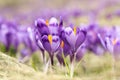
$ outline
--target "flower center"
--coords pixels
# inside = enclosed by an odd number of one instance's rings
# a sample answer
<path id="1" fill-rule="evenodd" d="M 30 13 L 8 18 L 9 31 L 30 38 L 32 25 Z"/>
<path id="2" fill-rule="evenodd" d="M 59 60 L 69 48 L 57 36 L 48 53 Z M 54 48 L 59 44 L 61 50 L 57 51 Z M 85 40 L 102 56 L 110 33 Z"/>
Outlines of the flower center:
<path id="1" fill-rule="evenodd" d="M 52 35 L 48 35 L 48 39 L 50 44 L 52 44 Z"/>
<path id="2" fill-rule="evenodd" d="M 112 42 L 113 46 L 114 45 L 117 43 L 117 39 L 114 39 Z"/>
<path id="3" fill-rule="evenodd" d="M 75 26 L 73 29 L 75 36 L 77 31 L 76 27 Z"/>
<path id="4" fill-rule="evenodd" d="M 48 27 L 49 23 L 49 22 L 50 21 L 46 20 L 46 24 Z"/>
<path id="5" fill-rule="evenodd" d="M 62 40 L 60 45 L 62 49 L 64 46 L 64 41 L 63 42 Z"/>

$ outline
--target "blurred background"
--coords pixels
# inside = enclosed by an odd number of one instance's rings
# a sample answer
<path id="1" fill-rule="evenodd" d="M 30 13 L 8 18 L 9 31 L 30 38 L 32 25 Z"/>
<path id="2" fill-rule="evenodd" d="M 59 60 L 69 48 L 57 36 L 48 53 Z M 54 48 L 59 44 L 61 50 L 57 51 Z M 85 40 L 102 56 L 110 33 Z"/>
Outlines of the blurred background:
<path id="1" fill-rule="evenodd" d="M 101 24 L 112 25 L 117 24 L 115 25 L 120 24 L 120 19 L 119 21 L 120 13 L 120 0 L 0 0 L 0 16 L 3 16 L 10 20 L 12 20 L 13 17 L 19 19 L 23 20 L 28 22 L 35 19 L 39 17 L 47 18 L 47 19 L 51 17 L 52 16 L 54 16 L 58 18 L 61 16 L 63 17 L 66 22 L 71 23 L 77 24 L 82 23 L 89 23 L 90 21 L 99 20 L 97 21 Z M 117 23 L 115 20 L 113 19 L 117 19 Z"/>
<path id="2" fill-rule="evenodd" d="M 29 33 L 26 34 L 26 32 L 27 28 L 24 30 L 18 28 L 18 27 L 29 27 L 33 28 L 34 26 L 34 21 L 39 18 L 44 18 L 45 20 L 49 19 L 48 20 L 52 17 L 56 17 L 59 21 L 62 16 L 65 27 L 71 24 L 73 24 L 78 26 L 81 24 L 86 24 L 88 25 L 92 23 L 98 23 L 101 27 L 101 25 L 106 28 L 107 27 L 112 26 L 110 27 L 120 25 L 120 0 L 0 0 L 0 19 L 1 23 L 3 18 L 3 24 L 9 25 L 8 23 L 4 23 L 4 19 L 9 22 L 10 21 L 13 27 L 14 23 L 15 21 L 15 23 L 19 31 L 20 32 L 16 31 L 14 33 L 14 29 L 12 32 L 12 28 L 10 29 L 4 25 L 1 26 L 5 28 L 6 29 L 0 30 L 4 33 L 6 33 L 8 32 L 14 35 L 10 37 L 8 36 L 10 39 L 10 40 L 8 39 L 6 41 L 10 41 L 14 43 L 18 41 L 15 37 L 16 33 L 22 34 L 20 35 L 20 39 L 18 35 L 18 39 L 23 40 L 25 39 L 25 41 L 29 46 L 29 42 L 26 40 L 26 36 L 29 36 L 32 41 L 31 34 Z M 79 75 L 81 76 L 85 75 L 87 77 L 91 75 L 92 72 L 93 74 L 93 75 L 95 78 L 97 74 L 98 78 L 97 80 L 106 80 L 104 77 L 111 78 L 112 76 L 111 72 L 113 65 L 111 65 L 112 57 L 109 55 L 108 54 L 104 56 L 99 58 L 92 54 L 93 55 L 89 54 L 86 57 L 85 55 L 84 64 L 82 62 L 82 67 L 77 68 L 75 71 L 75 75 Z M 37 70 L 38 67 L 38 69 L 41 68 L 39 69 L 43 68 L 38 66 L 42 66 L 42 64 L 42 60 L 37 59 L 36 56 L 37 58 L 39 54 L 36 55 L 36 54 L 31 57 L 33 57 L 30 61 L 30 66 L 31 64 L 33 68 Z M 118 75 L 119 78 L 120 74 L 120 66 L 119 64 L 116 68 L 116 74 L 113 75 Z M 24 49 L 28 50 L 28 54 L 31 51 L 33 53 L 31 47 L 27 46 L 27 48 L 20 45 L 21 48 L 26 48 Z M 62 71 L 60 66 L 60 70 L 56 70 L 56 73 L 64 73 L 64 70 Z M 1 37 L 2 32 L 0 34 L 0 38 L 1 40 L 3 37 L 3 42 L 5 41 L 6 37 L 4 37 L 4 34 L 2 38 Z M 84 65 L 87 65 L 85 69 L 87 70 L 85 70 L 83 69 Z M 15 38 L 15 40 L 11 40 L 11 39 L 11 37 Z M 99 74 L 103 76 L 101 79 L 99 75 Z M 90 79 L 92 80 L 96 80 L 97 79 Z M 34 45 L 34 40 L 33 39 L 33 43 Z M 36 48 L 34 46 L 32 48 Z M 36 64 L 37 66 L 37 68 L 36 69 Z M 4 32 L 6 30 L 8 31 Z M 12 50 L 11 53 L 13 53 Z M 41 63 L 41 64 L 39 64 L 37 63 Z M 29 34 L 30 34 L 30 35 L 26 35 Z M 1 48 L 4 46 L 0 47 Z"/>

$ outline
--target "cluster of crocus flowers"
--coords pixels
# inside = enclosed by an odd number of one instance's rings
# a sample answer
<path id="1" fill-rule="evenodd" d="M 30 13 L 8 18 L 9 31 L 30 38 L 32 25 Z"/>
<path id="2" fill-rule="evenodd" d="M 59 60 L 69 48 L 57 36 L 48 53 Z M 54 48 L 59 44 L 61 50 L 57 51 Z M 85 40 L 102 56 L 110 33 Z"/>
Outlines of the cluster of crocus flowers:
<path id="1" fill-rule="evenodd" d="M 64 26 L 63 23 L 64 22 L 61 17 L 60 20 L 58 20 L 54 17 L 53 17 L 49 19 L 51 20 L 46 20 L 42 18 L 38 18 L 35 22 L 34 27 L 32 24 L 33 27 L 22 26 L 13 22 L 6 21 L 2 20 L 0 20 L 0 45 L 4 45 L 6 49 L 4 50 L 7 52 L 9 52 L 12 46 L 13 50 L 14 48 L 14 53 L 11 54 L 20 53 L 20 61 L 25 62 L 31 57 L 33 53 L 39 49 L 41 51 L 44 64 L 45 64 L 45 72 L 47 72 L 48 66 L 51 65 L 55 65 L 54 60 L 56 57 L 57 59 L 59 64 L 62 65 L 67 66 L 66 63 L 65 58 L 68 57 L 69 57 L 70 61 L 70 66 L 71 71 L 70 75 L 73 76 L 74 68 L 74 63 L 81 60 L 85 54 L 91 52 L 98 56 L 104 55 L 107 52 L 111 53 L 112 57 L 117 60 L 120 59 L 120 36 L 119 31 L 120 33 L 120 28 L 116 26 L 112 27 L 102 27 L 98 24 L 94 23 L 87 25 L 78 25 L 80 26 L 70 25 Z M 20 50 L 19 47 L 22 43 L 24 45 Z M 46 57 L 46 52 L 48 53 L 49 57 Z"/>
<path id="2" fill-rule="evenodd" d="M 2 20 L 0 24 L 0 46 L 2 47 L 0 47 L 2 50 L 4 46 L 4 52 L 12 56 L 17 57 L 18 54 L 16 53 L 20 53 L 19 60 L 22 61 L 26 62 L 28 59 L 28 58 L 24 60 L 24 58 L 29 57 L 29 59 L 32 54 L 33 53 L 38 49 L 36 44 L 35 43 L 33 31 L 31 27 L 21 26 L 13 22 L 7 21 Z M 19 46 L 24 45 L 21 47 Z"/>
<path id="3" fill-rule="evenodd" d="M 56 18 L 52 17 L 49 21 L 47 20 L 41 19 L 37 19 L 35 22 L 35 30 L 36 28 L 35 33 L 36 33 L 35 35 L 36 41 L 40 49 L 47 51 L 49 55 L 50 61 L 52 65 L 54 64 L 53 60 L 55 55 L 56 55 L 59 61 L 59 62 L 64 64 L 64 62 L 62 54 L 65 56 L 68 56 L 69 54 L 71 62 L 73 62 L 76 57 L 78 58 L 82 58 L 79 56 L 83 55 L 79 49 L 82 49 L 80 48 L 82 44 L 85 40 L 86 36 L 86 32 L 85 30 L 80 28 L 80 27 L 69 26 L 67 27 L 63 27 L 63 22 L 61 19 L 58 23 L 58 20 Z"/>
<path id="4" fill-rule="evenodd" d="M 55 51 L 56 52 L 60 53 L 58 54 L 62 53 L 63 52 L 66 57 L 68 55 L 73 56 L 75 52 L 77 52 L 78 49 L 85 40 L 86 36 L 86 32 L 85 30 L 80 28 L 81 27 L 68 26 L 70 27 L 63 27 L 63 23 L 62 20 L 58 23 L 57 19 L 53 17 L 53 18 L 50 19 L 48 23 L 48 20 L 41 19 L 37 19 L 35 22 L 35 30 L 36 28 L 35 33 L 36 33 L 35 35 L 36 41 L 38 45 L 41 49 L 45 50 L 49 53 L 50 57 L 54 55 Z M 62 49 L 62 52 L 61 51 Z"/>
<path id="5" fill-rule="evenodd" d="M 70 75 L 71 76 L 73 76 L 74 68 L 74 62 L 76 61 L 80 61 L 81 59 L 87 51 L 91 51 L 93 53 L 98 56 L 104 55 L 107 51 L 108 52 L 112 53 L 115 58 L 119 56 L 119 36 L 118 32 L 119 29 L 112 28 L 108 30 L 109 29 L 99 27 L 99 25 L 93 23 L 85 26 L 85 25 L 76 26 L 72 25 L 65 27 L 62 20 L 58 21 L 55 17 L 53 17 L 49 20 L 45 20 L 41 18 L 35 20 L 35 39 L 38 46 L 42 52 L 43 56 L 43 59 L 45 59 L 45 55 L 44 51 L 47 51 L 49 55 L 49 60 L 48 58 L 47 64 L 46 61 L 47 60 L 44 60 L 47 65 L 48 68 L 48 63 L 52 63 L 50 64 L 54 65 L 54 57 L 56 57 L 61 65 L 65 65 L 65 61 L 64 59 L 68 56 L 69 56 L 71 64 L 70 65 L 71 70 Z M 113 33 L 114 31 L 114 34 L 110 34 L 112 30 Z M 118 35 L 115 35 L 116 34 Z"/>

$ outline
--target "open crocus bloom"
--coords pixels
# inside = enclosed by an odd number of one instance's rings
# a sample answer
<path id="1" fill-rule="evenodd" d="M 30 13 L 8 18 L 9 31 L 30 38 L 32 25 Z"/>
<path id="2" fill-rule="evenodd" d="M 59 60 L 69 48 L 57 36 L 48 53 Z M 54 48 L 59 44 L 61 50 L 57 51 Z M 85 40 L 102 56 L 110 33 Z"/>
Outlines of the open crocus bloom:
<path id="1" fill-rule="evenodd" d="M 74 53 L 80 45 L 85 41 L 86 32 L 79 29 L 80 28 L 74 27 L 73 26 L 73 30 L 71 27 L 67 27 L 66 29 L 65 27 L 65 37 L 71 48 Z"/>
<path id="2" fill-rule="evenodd" d="M 75 55 L 76 57 L 76 53 L 78 56 L 80 53 L 80 49 L 78 53 L 79 53 L 78 55 L 76 52 L 77 50 L 85 40 L 86 34 L 85 30 L 81 30 L 81 29 L 77 27 L 72 27 L 74 28 L 70 27 L 65 27 L 67 28 L 63 28 L 63 30 L 61 32 L 61 37 L 60 35 L 61 41 L 62 46 L 61 47 L 63 52 L 65 56 L 70 55 L 71 62 L 73 59 Z M 62 58 L 60 58 L 60 52 L 59 55 L 57 55 L 58 58 L 62 60 Z M 64 42 L 64 46 L 63 44 Z"/>
<path id="3" fill-rule="evenodd" d="M 51 18 L 50 21 L 46 20 L 46 21 L 42 19 L 39 19 L 35 21 L 36 29 L 38 30 L 36 30 L 38 34 L 35 34 L 39 36 L 38 40 L 39 38 L 39 40 L 36 41 L 39 42 L 40 45 L 38 46 L 45 50 L 49 53 L 51 60 L 52 65 L 53 63 L 53 58 L 54 54 L 57 50 L 59 47 L 60 43 L 60 39 L 58 33 L 58 23 L 56 18 Z"/>
<path id="4" fill-rule="evenodd" d="M 81 46 L 84 41 L 85 41 L 86 35 L 86 31 L 81 29 L 77 27 L 66 27 L 65 30 L 64 28 L 62 32 L 61 30 L 61 43 L 60 47 L 62 48 L 62 52 L 64 55 L 68 55 L 69 53 L 71 63 L 70 68 L 70 75 L 72 78 L 74 71 L 74 61 L 77 60 L 78 61 L 82 59 L 80 58 L 82 58 L 84 54 L 81 50 Z M 57 56 L 60 63 L 64 65 L 64 61 L 63 63 L 64 60 L 60 55 L 59 53 Z"/>

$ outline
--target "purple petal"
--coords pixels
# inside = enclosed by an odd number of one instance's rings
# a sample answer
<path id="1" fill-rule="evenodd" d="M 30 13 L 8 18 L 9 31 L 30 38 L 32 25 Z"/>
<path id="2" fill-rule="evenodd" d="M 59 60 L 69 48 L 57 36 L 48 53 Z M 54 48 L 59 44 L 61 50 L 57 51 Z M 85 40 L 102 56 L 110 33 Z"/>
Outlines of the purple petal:
<path id="1" fill-rule="evenodd" d="M 58 60 L 61 65 L 65 65 L 64 60 L 62 54 L 62 49 L 60 49 L 57 54 L 56 56 Z"/>
<path id="2" fill-rule="evenodd" d="M 58 26 L 58 22 L 56 18 L 54 17 L 52 17 L 49 21 L 49 25 L 54 27 Z"/>
<path id="3" fill-rule="evenodd" d="M 43 19 L 39 19 L 35 21 L 35 25 L 41 35 L 48 35 L 50 33 L 48 27 Z"/>
<path id="4" fill-rule="evenodd" d="M 75 45 L 77 38 L 77 37 L 74 33 L 72 29 L 73 28 L 68 27 L 65 29 L 65 33 L 66 39 L 73 49 L 74 47 L 75 49 Z"/>
<path id="5" fill-rule="evenodd" d="M 105 42 L 102 38 L 100 34 L 98 34 L 98 37 L 103 47 L 106 49 L 106 46 Z"/>
<path id="6" fill-rule="evenodd" d="M 49 27 L 48 25 L 49 30 L 52 35 L 58 35 L 58 28 L 59 28 L 57 19 L 53 17 L 52 17 L 49 22 Z"/>
<path id="7" fill-rule="evenodd" d="M 56 52 L 60 45 L 60 40 L 59 36 L 52 36 L 52 41 L 51 48 L 53 53 Z"/>
<path id="8" fill-rule="evenodd" d="M 106 37 L 105 39 L 106 43 L 106 46 L 109 52 L 112 53 L 113 53 L 113 46 L 112 42 L 109 37 Z"/>
<path id="9" fill-rule="evenodd" d="M 80 61 L 83 57 L 85 54 L 84 49 L 81 47 L 77 50 L 76 55 L 76 61 Z"/>
<path id="10" fill-rule="evenodd" d="M 76 42 L 76 44 L 75 45 L 76 49 L 85 41 L 86 37 L 86 32 L 81 31 L 76 35 L 78 36 Z"/>
<path id="11" fill-rule="evenodd" d="M 51 53 L 52 49 L 51 50 L 51 46 L 48 40 L 48 38 L 45 34 L 42 38 L 42 41 L 41 41 L 45 50 L 49 53 Z"/>

